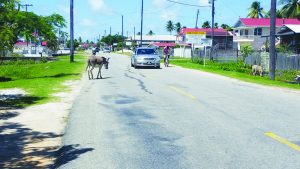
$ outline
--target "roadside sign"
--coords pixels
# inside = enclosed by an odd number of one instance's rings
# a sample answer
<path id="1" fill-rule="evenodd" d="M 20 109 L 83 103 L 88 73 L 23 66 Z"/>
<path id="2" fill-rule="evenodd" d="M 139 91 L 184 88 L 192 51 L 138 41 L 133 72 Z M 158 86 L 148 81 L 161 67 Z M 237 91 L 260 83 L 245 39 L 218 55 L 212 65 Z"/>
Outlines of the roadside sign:
<path id="1" fill-rule="evenodd" d="M 197 44 L 202 44 L 200 43 L 204 40 L 201 39 L 206 39 L 206 32 L 198 31 L 189 31 L 191 32 L 186 32 L 186 36 L 185 37 L 186 43 Z"/>

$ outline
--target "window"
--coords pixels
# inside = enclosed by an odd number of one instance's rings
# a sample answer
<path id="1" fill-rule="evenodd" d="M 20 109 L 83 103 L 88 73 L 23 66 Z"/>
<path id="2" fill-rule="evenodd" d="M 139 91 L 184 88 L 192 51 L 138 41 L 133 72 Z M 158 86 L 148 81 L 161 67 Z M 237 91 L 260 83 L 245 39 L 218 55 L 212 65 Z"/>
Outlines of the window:
<path id="1" fill-rule="evenodd" d="M 137 54 L 155 54 L 155 50 L 153 49 L 138 49 L 137 52 Z"/>
<path id="2" fill-rule="evenodd" d="M 248 30 L 245 30 L 245 34 L 246 36 L 250 33 L 249 32 Z"/>
<path id="3" fill-rule="evenodd" d="M 240 35 L 243 35 L 244 33 L 244 31 L 242 30 L 240 30 Z"/>
<path id="4" fill-rule="evenodd" d="M 254 31 L 254 35 L 262 35 L 262 28 L 255 28 Z"/>

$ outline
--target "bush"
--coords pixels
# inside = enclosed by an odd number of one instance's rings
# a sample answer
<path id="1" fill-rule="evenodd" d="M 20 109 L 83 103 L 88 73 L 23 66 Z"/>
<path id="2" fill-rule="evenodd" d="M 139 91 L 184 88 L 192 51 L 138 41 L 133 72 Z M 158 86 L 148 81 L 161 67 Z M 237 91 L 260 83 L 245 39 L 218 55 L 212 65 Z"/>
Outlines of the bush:
<path id="1" fill-rule="evenodd" d="M 241 53 L 243 58 L 243 62 L 244 62 L 246 58 L 254 52 L 254 51 L 251 45 L 249 44 L 244 44 L 246 45 L 242 45 L 241 48 Z"/>
<path id="2" fill-rule="evenodd" d="M 276 78 L 277 80 L 282 81 L 288 82 L 295 81 L 294 78 L 298 75 L 300 75 L 300 71 L 292 70 L 285 70 L 281 71 L 276 71 L 276 76 L 277 74 Z"/>

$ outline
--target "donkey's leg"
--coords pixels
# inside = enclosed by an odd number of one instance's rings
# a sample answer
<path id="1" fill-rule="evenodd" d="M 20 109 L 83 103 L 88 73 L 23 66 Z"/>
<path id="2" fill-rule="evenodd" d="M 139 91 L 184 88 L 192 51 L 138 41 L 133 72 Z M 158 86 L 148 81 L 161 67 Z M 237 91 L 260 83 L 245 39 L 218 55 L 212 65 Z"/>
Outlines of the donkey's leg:
<path id="1" fill-rule="evenodd" d="M 93 75 L 93 71 L 94 67 L 93 65 L 91 69 L 90 70 L 92 80 L 93 78 L 94 80 Z"/>
<path id="2" fill-rule="evenodd" d="M 99 79 L 99 74 L 101 78 L 101 69 L 100 65 L 98 71 L 97 75 L 97 79 Z"/>
<path id="3" fill-rule="evenodd" d="M 103 65 L 101 64 L 99 67 L 99 71 L 100 77 L 102 80 L 101 70 Z"/>

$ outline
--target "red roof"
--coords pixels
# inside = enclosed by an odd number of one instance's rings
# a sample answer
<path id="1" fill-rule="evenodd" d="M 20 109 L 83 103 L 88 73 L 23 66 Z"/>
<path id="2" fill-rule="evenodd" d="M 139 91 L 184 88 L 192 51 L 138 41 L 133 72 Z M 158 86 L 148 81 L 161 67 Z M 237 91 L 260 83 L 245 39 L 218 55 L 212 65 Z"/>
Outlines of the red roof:
<path id="1" fill-rule="evenodd" d="M 40 44 L 43 46 L 47 46 L 47 43 L 48 42 L 44 41 Z"/>
<path id="2" fill-rule="evenodd" d="M 181 29 L 181 34 L 185 34 L 184 35 L 188 32 L 206 32 L 206 35 L 210 36 L 212 33 L 212 29 L 210 28 L 185 28 Z M 224 36 L 228 35 L 228 31 L 226 29 L 220 28 L 215 28 L 214 31 L 216 36 Z"/>
<path id="3" fill-rule="evenodd" d="M 159 43 L 153 43 L 154 46 L 161 47 L 167 47 L 165 46 L 173 47 L 177 45 L 174 43 L 161 43 L 157 42 Z"/>
<path id="4" fill-rule="evenodd" d="M 262 26 L 263 27 L 270 27 L 270 18 L 240 18 L 240 20 L 245 26 L 250 27 Z M 276 27 L 280 27 L 284 25 L 285 24 L 287 24 L 300 25 L 300 20 L 296 19 L 284 19 L 284 20 L 280 18 L 279 18 L 277 19 L 276 20 Z"/>

